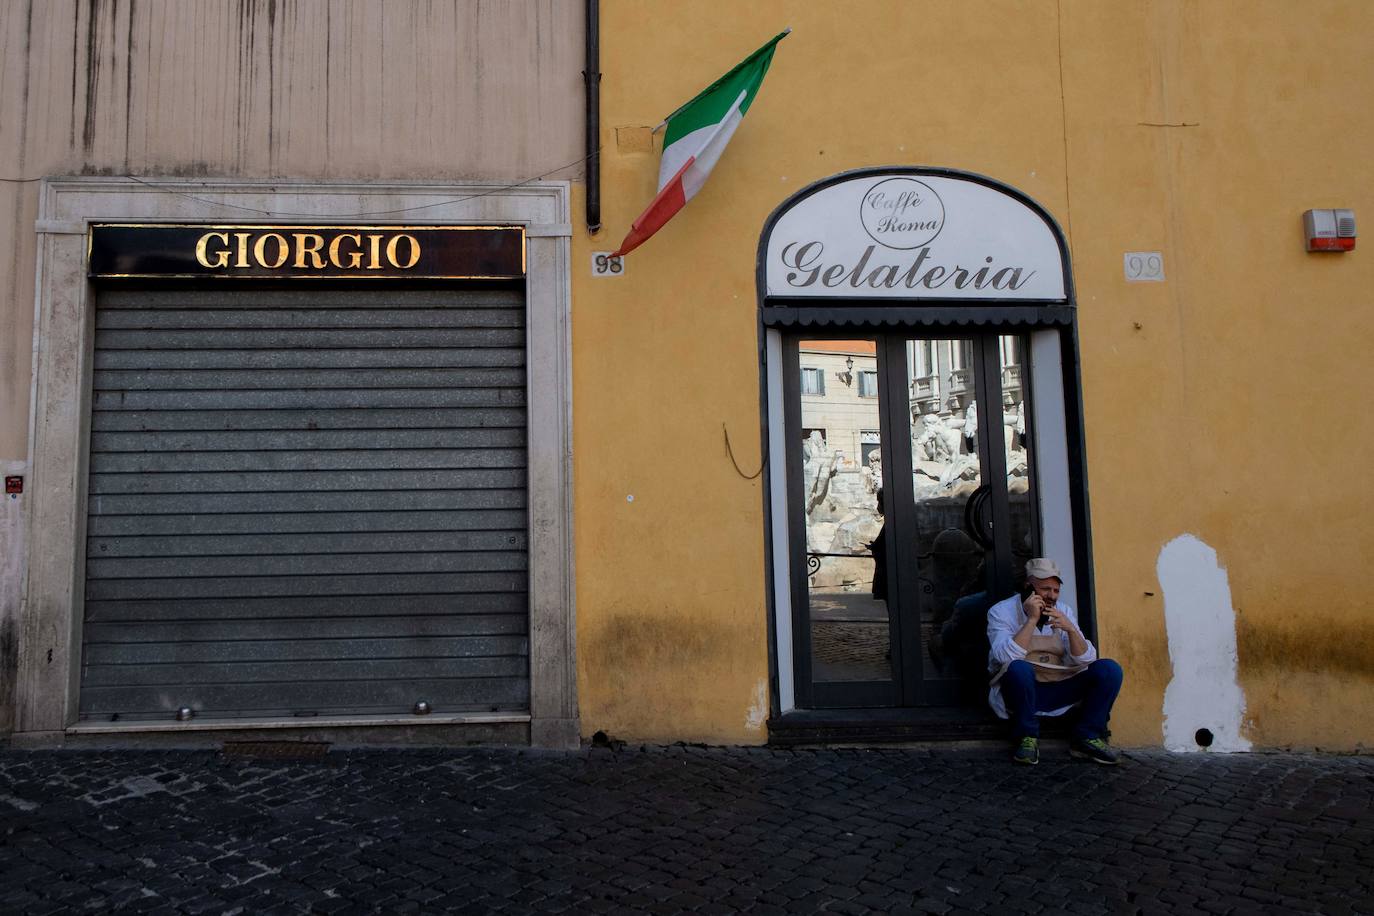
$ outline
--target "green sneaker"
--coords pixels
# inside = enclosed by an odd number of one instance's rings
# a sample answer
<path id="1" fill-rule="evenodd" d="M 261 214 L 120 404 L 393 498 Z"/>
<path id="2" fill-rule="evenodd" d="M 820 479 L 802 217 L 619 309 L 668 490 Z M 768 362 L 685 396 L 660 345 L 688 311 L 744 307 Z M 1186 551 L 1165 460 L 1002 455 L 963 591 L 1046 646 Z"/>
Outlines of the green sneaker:
<path id="1" fill-rule="evenodd" d="M 1070 743 L 1070 753 L 1072 757 L 1080 759 L 1087 759 L 1103 765 L 1116 765 L 1120 762 L 1118 755 L 1109 745 L 1106 740 L 1099 738 L 1090 738 L 1086 739 L 1076 739 Z"/>
<path id="2" fill-rule="evenodd" d="M 1028 736 L 1021 738 L 1012 755 L 1012 762 L 1027 765 L 1035 765 L 1039 763 L 1038 741 L 1037 737 Z"/>

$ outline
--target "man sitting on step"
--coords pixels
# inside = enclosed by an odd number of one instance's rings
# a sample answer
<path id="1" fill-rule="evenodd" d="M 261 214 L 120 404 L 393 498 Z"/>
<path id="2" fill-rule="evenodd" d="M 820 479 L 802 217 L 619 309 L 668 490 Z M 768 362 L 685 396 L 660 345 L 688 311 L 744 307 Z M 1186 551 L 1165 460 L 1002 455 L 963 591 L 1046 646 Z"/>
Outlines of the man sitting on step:
<path id="1" fill-rule="evenodd" d="M 1107 742 L 1107 723 L 1122 682 L 1122 668 L 1114 660 L 1098 658 L 1093 644 L 1079 631 L 1075 609 L 1058 600 L 1063 578 L 1055 560 L 1037 557 L 1026 564 L 1027 581 L 1025 590 L 992 606 L 988 612 L 989 667 L 993 675 L 988 702 L 1000 717 L 1010 719 L 1014 744 L 1013 761 L 1030 766 L 1038 763 L 1039 716 L 1061 716 L 1077 704 L 1081 711 L 1072 733 L 1070 752 L 1073 757 L 1108 765 L 1115 765 L 1119 758 Z"/>

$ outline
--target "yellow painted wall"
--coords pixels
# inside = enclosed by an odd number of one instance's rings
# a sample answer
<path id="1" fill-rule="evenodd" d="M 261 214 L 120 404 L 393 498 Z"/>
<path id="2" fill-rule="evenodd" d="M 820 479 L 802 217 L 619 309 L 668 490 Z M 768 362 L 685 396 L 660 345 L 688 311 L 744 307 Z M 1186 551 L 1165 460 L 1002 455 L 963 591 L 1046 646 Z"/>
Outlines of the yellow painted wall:
<path id="1" fill-rule="evenodd" d="M 1373 498 L 1361 462 L 1374 451 L 1374 427 L 1360 413 L 1373 339 L 1374 241 L 1350 255 L 1305 254 L 1299 214 L 1310 207 L 1350 207 L 1374 227 L 1374 58 L 1366 52 L 1374 8 L 1361 0 L 1293 4 L 1284 0 L 1010 0 L 841 3 L 605 0 L 602 11 L 603 232 L 593 239 L 579 222 L 574 237 L 574 364 L 579 682 L 583 729 L 633 738 L 763 741 L 767 652 L 761 483 L 737 474 L 721 440 L 724 423 L 746 472 L 760 463 L 754 255 L 759 232 L 770 210 L 802 185 L 848 168 L 889 164 L 948 166 L 986 174 L 1022 189 L 1051 211 L 1070 235 L 1078 287 L 1100 641 L 1128 670 L 1113 726 L 1119 743 L 1159 744 L 1170 666 L 1156 565 L 1162 546 L 1188 532 L 1215 548 L 1233 589 L 1249 738 L 1257 745 L 1350 748 L 1374 742 L 1374 624 L 1358 575 L 1374 551 Z M 590 252 L 611 249 L 656 190 L 657 156 L 644 131 L 783 27 L 792 26 L 757 100 L 705 190 L 653 240 L 630 256 L 623 278 L 592 279 Z M 1167 282 L 1127 285 L 1121 271 L 1125 250 L 1162 250 Z"/>

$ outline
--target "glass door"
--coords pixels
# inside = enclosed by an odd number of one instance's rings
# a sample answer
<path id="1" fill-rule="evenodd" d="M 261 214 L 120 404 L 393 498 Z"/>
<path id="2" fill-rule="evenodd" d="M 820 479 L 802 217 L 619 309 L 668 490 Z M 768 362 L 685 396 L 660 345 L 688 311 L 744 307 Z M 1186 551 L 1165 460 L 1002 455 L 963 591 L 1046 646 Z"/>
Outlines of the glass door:
<path id="1" fill-rule="evenodd" d="M 901 520 L 911 541 L 904 561 L 915 573 L 913 610 L 919 623 L 920 681 L 907 693 L 915 705 L 982 705 L 986 695 L 987 664 L 986 613 L 991 605 L 1019 588 L 1019 571 L 1038 548 L 1039 528 L 1033 513 L 1032 478 L 1026 424 L 1028 411 L 1021 359 L 1026 349 L 1021 336 L 980 334 L 967 337 L 906 337 L 906 352 L 911 485 L 907 515 Z"/>
<path id="2" fill-rule="evenodd" d="M 805 703 L 821 706 L 888 706 L 900 703 L 901 654 L 893 649 L 902 642 L 886 576 L 890 548 L 884 530 L 885 453 L 888 423 L 883 420 L 889 399 L 882 372 L 888 367 L 875 338 L 835 340 L 793 339 L 787 349 L 791 387 L 787 412 L 791 526 L 794 533 L 792 566 L 803 574 L 793 576 L 794 630 Z"/>
<path id="3" fill-rule="evenodd" d="M 793 627 L 799 706 L 822 707 L 982 705 L 986 691 L 986 610 L 1018 587 L 1017 571 L 1038 551 L 1039 527 L 1035 515 L 1023 336 L 985 333 L 919 336 L 892 332 L 847 341 L 793 338 L 787 344 L 789 467 L 793 540 Z"/>

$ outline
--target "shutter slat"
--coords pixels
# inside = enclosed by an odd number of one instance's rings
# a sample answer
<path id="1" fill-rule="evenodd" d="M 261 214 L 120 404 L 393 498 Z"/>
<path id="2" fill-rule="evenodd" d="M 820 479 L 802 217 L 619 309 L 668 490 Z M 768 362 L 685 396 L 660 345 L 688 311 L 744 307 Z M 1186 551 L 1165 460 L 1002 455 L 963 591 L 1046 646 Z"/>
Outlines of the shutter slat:
<path id="1" fill-rule="evenodd" d="M 359 449 L 374 450 L 407 449 L 524 448 L 526 441 L 524 429 L 502 428 L 474 429 L 254 431 L 203 431 L 191 430 L 156 432 L 94 432 L 91 437 L 92 456 L 123 452 L 187 452 L 210 451 L 265 452 L 284 450 L 308 450 L 312 452 Z"/>
<path id="2" fill-rule="evenodd" d="M 170 473 L 244 471 L 258 472 L 291 471 L 430 469 L 441 470 L 474 469 L 505 469 L 525 467 L 525 449 L 476 449 L 273 451 L 175 451 L 92 454 L 91 473 Z"/>
<path id="3" fill-rule="evenodd" d="M 247 535 L 183 535 L 175 537 L 136 536 L 89 538 L 87 555 L 92 558 L 245 556 L 266 554 L 277 555 L 288 549 L 308 554 L 338 554 L 365 551 L 384 554 L 429 551 L 441 552 L 526 550 L 528 537 L 525 530 L 444 531 Z"/>
<path id="4" fill-rule="evenodd" d="M 524 310 L 519 308 L 457 309 L 371 309 L 363 308 L 318 310 L 250 309 L 199 309 L 194 311 L 132 308 L 120 310 L 102 310 L 97 317 L 96 329 L 229 329 L 258 328 L 276 330 L 298 329 L 415 328 L 518 328 L 524 325 Z"/>
<path id="5" fill-rule="evenodd" d="M 133 538 L 162 535 L 250 535 L 262 537 L 291 532 L 313 535 L 354 532 L 413 533 L 415 537 L 426 537 L 435 532 L 454 532 L 488 530 L 524 530 L 528 514 L 522 509 L 483 508 L 470 510 L 394 512 L 372 511 L 289 513 L 280 512 L 180 515 L 109 515 L 93 517 L 88 522 L 88 535 L 93 539 Z"/>
<path id="6" fill-rule="evenodd" d="M 102 515 L 215 514 L 217 513 L 274 512 L 322 513 L 415 510 L 465 510 L 489 508 L 523 508 L 526 504 L 526 490 L 512 488 L 503 490 L 423 490 L 375 492 L 311 492 L 91 495 L 88 501 L 89 512 Z"/>
<path id="7" fill-rule="evenodd" d="M 391 714 L 408 713 L 417 700 L 424 699 L 438 712 L 528 710 L 529 698 L 529 677 L 471 678 L 289 682 L 268 682 L 238 685 L 181 684 L 176 687 L 94 687 L 83 690 L 86 718 L 104 718 L 113 710 L 125 719 L 164 718 L 170 721 L 177 709 L 187 705 L 203 716 L 222 718 L 314 715 Z"/>
<path id="8" fill-rule="evenodd" d="M 92 431 L 290 430 L 294 431 L 392 429 L 525 428 L 525 412 L 523 408 L 446 408 L 297 410 L 257 411 L 242 410 L 232 411 L 198 410 L 194 411 L 96 412 L 92 415 Z"/>
<path id="9" fill-rule="evenodd" d="M 241 686 L 264 682 L 297 685 L 314 681 L 344 681 L 367 682 L 386 680 L 412 682 L 418 678 L 481 678 L 522 676 L 528 667 L 528 658 L 522 655 L 500 655 L 494 653 L 485 657 L 440 659 L 413 657 L 401 660 L 379 659 L 265 662 L 239 661 L 226 664 L 203 663 L 181 664 L 91 665 L 84 680 L 88 687 L 156 687 L 161 688 L 204 685 L 228 685 Z"/>
<path id="10" fill-rule="evenodd" d="M 526 595 L 521 591 L 506 592 L 321 596 L 184 598 L 165 599 L 89 600 L 85 603 L 88 628 L 107 623 L 138 623 L 180 621 L 250 620 L 269 616 L 275 620 L 333 621 L 393 617 L 402 618 L 401 627 L 416 627 L 415 620 L 432 618 L 442 620 L 448 635 L 525 633 Z M 95 638 L 87 633 L 87 643 Z"/>

